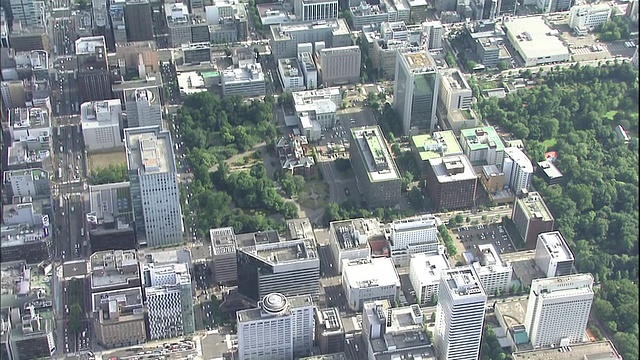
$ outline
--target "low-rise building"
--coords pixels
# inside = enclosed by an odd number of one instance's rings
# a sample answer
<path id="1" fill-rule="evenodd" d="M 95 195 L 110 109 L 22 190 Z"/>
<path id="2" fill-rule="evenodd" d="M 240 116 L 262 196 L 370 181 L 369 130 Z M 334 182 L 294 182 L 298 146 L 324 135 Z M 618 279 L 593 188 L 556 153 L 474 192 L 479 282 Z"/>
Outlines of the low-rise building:
<path id="1" fill-rule="evenodd" d="M 322 129 L 333 127 L 336 121 L 336 112 L 341 101 L 341 93 L 340 89 L 336 87 L 322 89 L 296 92 L 292 93 L 299 128 L 302 135 L 309 141 L 318 141 L 321 137 Z"/>
<path id="2" fill-rule="evenodd" d="M 358 30 L 368 25 L 378 25 L 384 22 L 394 22 L 399 21 L 410 22 L 410 14 L 407 4 L 402 1 L 396 1 L 382 0 L 377 5 L 367 3 L 363 1 L 357 5 L 348 7 L 351 16 L 354 29 Z"/>
<path id="3" fill-rule="evenodd" d="M 399 295 L 400 287 L 400 280 L 394 264 L 390 258 L 381 257 L 380 258 L 349 260 L 343 260 L 342 271 L 342 285 L 344 290 L 347 304 L 351 310 L 358 311 L 362 310 L 364 303 L 382 299 L 386 299 L 390 302 L 395 303 Z"/>
<path id="4" fill-rule="evenodd" d="M 537 267 L 543 271 L 547 277 L 552 277 L 570 275 L 573 273 L 574 258 L 571 249 L 562 235 L 559 231 L 555 231 L 538 234 L 534 259 Z"/>
<path id="5" fill-rule="evenodd" d="M 481 174 L 480 181 L 483 187 L 488 194 L 492 194 L 502 190 L 505 185 L 505 174 L 501 171 L 500 171 L 496 165 L 483 165 Z"/>
<path id="6" fill-rule="evenodd" d="M 379 126 L 353 128 L 349 130 L 350 140 L 350 160 L 353 168 L 360 193 L 363 194 L 368 207 L 373 208 L 392 206 L 399 204 L 401 193 L 401 182 L 400 175 L 394 160 L 391 156 L 391 152 Z"/>
<path id="7" fill-rule="evenodd" d="M 108 150 L 116 148 L 122 148 L 123 141 L 120 129 L 122 125 L 122 106 L 119 99 L 83 103 L 81 106 L 81 124 L 83 137 L 85 146 L 88 151 L 92 152 Z"/>
<path id="8" fill-rule="evenodd" d="M 222 90 L 224 96 L 239 95 L 247 97 L 264 96 L 266 92 L 266 81 L 260 63 L 256 63 L 255 61 L 240 61 L 238 68 L 222 70 L 221 75 Z"/>
<path id="9" fill-rule="evenodd" d="M 53 240 L 48 222 L 48 215 L 44 223 L 45 218 L 42 215 L 38 224 L 31 225 L 29 224 L 22 224 L 2 225 L 1 229 L 0 252 L 0 261 L 4 263 L 14 261 L 25 260 L 30 264 L 36 264 L 48 259 L 53 255 Z"/>
<path id="10" fill-rule="evenodd" d="M 342 85 L 352 83 L 358 83 L 360 80 L 361 58 L 360 46 L 347 46 L 343 47 L 326 48 L 319 50 L 316 54 L 316 63 L 321 79 L 321 83 L 326 86 Z"/>
<path id="11" fill-rule="evenodd" d="M 561 171 L 556 167 L 554 163 L 548 160 L 545 160 L 537 163 L 538 170 L 538 174 L 550 185 L 560 184 L 563 180 L 563 175 Z"/>
<path id="12" fill-rule="evenodd" d="M 137 245 L 134 227 L 134 219 L 131 199 L 130 182 L 121 182 L 107 184 L 95 185 L 89 186 L 89 199 L 90 211 L 86 214 L 87 231 L 92 251 L 94 252 L 114 250 L 127 250 L 136 249 Z"/>
<path id="13" fill-rule="evenodd" d="M 211 61 L 211 48 L 209 42 L 203 43 L 196 43 L 182 44 L 181 48 L 183 55 L 183 62 L 186 64 L 198 64 Z"/>
<path id="14" fill-rule="evenodd" d="M 46 358 L 51 358 L 56 350 L 56 344 L 54 335 L 55 323 L 54 313 L 49 309 L 37 309 L 32 305 L 22 308 L 14 307 L 12 308 L 4 307 L 0 310 L 2 323 L 0 328 L 3 332 L 2 336 L 6 337 L 5 344 L 8 349 L 7 353 L 12 354 L 7 359 L 14 360 L 20 360 Z"/>
<path id="15" fill-rule="evenodd" d="M 393 221 L 389 226 L 389 245 L 393 261 L 396 266 L 404 266 L 409 265 L 410 256 L 419 253 L 438 253 L 438 237 L 437 220 L 435 216 L 428 214 Z"/>
<path id="16" fill-rule="evenodd" d="M 305 136 L 299 136 L 291 135 L 280 138 L 276 145 L 276 152 L 279 159 L 282 170 L 294 175 L 299 175 L 306 176 L 310 175 L 315 164 L 315 161 L 313 157 L 309 155 L 308 142 Z"/>
<path id="17" fill-rule="evenodd" d="M 477 191 L 477 176 L 468 158 L 464 155 L 458 155 L 441 158 L 435 158 L 429 159 L 430 166 L 427 170 L 426 183 L 427 191 L 435 206 L 439 211 L 469 208 L 473 206 L 475 202 Z"/>
<path id="18" fill-rule="evenodd" d="M 7 118 L 9 129 L 9 133 L 14 146 L 18 143 L 24 143 L 29 151 L 42 151 L 50 149 L 52 144 L 51 133 L 51 116 L 49 110 L 45 108 L 34 107 L 32 108 L 27 108 L 9 109 Z"/>
<path id="19" fill-rule="evenodd" d="M 304 78 L 304 74 L 297 59 L 296 58 L 278 59 L 278 73 L 282 87 L 284 91 L 301 91 L 306 90 L 305 82 Z"/>
<path id="20" fill-rule="evenodd" d="M 48 198 L 51 194 L 51 185 L 49 172 L 39 168 L 8 171 L 3 172 L 4 180 L 3 178 L 4 191 L 10 192 L 8 198 L 15 196 L 22 198 L 28 196 L 34 198 Z"/>
<path id="21" fill-rule="evenodd" d="M 468 158 L 472 165 L 495 165 L 502 170 L 505 153 L 505 148 L 501 138 L 493 127 L 489 126 L 478 128 L 462 130 L 460 136 L 460 144 L 464 153 Z"/>
<path id="22" fill-rule="evenodd" d="M 410 264 L 409 276 L 418 304 L 423 305 L 433 304 L 437 298 L 441 274 L 442 271 L 450 268 L 449 262 L 443 253 L 434 253 L 430 254 L 422 253 L 411 255 Z"/>
<path id="23" fill-rule="evenodd" d="M 368 241 L 378 239 L 384 239 L 385 235 L 378 220 L 374 218 L 366 219 L 358 218 L 360 219 L 354 219 L 331 222 L 329 226 L 330 244 L 333 257 L 334 266 L 337 267 L 338 273 L 342 273 L 343 260 L 353 260 L 371 257 L 371 247 Z"/>
<path id="24" fill-rule="evenodd" d="M 570 54 L 569 50 L 558 37 L 558 33 L 549 27 L 541 16 L 537 17 L 524 17 L 511 19 L 504 23 L 508 40 L 524 61 L 524 66 L 528 67 L 541 65 L 551 63 L 565 62 L 570 60 Z"/>
<path id="25" fill-rule="evenodd" d="M 142 292 L 141 288 L 138 287 L 134 288 L 124 289 L 102 292 L 92 293 L 93 333 L 97 341 L 102 347 L 111 348 L 135 345 L 146 342 L 146 328 L 144 314 L 144 306 Z"/>
<path id="26" fill-rule="evenodd" d="M 270 43 L 272 55 L 274 59 L 289 58 L 296 57 L 298 53 L 298 45 L 304 43 L 311 43 L 324 42 L 327 47 L 340 47 L 352 45 L 351 32 L 345 19 L 331 19 L 319 21 L 290 24 L 284 24 L 272 25 L 270 28 Z"/>
<path id="27" fill-rule="evenodd" d="M 141 283 L 140 268 L 135 250 L 116 250 L 112 251 L 103 251 L 92 254 L 88 263 L 90 271 L 89 278 L 89 284 L 91 293 L 104 292 L 132 288 L 141 287 Z"/>
<path id="28" fill-rule="evenodd" d="M 571 7 L 569 17 L 569 26 L 577 35 L 585 35 L 592 30 L 608 21 L 612 13 L 612 7 L 608 4 L 602 3 L 604 4 L 598 4 L 578 5 Z"/>
<path id="29" fill-rule="evenodd" d="M 456 138 L 454 132 L 450 130 L 445 130 L 432 133 L 433 134 L 424 134 L 412 136 L 410 140 L 412 150 L 420 167 L 421 175 L 422 179 L 425 179 L 430 166 L 429 159 L 457 155 L 462 155 L 463 153 L 462 149 Z"/>
<path id="30" fill-rule="evenodd" d="M 511 218 L 515 225 L 527 248 L 531 249 L 535 248 L 538 234 L 553 231 L 555 221 L 553 216 L 547 207 L 544 201 L 539 193 L 526 191 L 522 193 L 518 199 L 516 199 Z"/>
<path id="31" fill-rule="evenodd" d="M 480 64 L 489 67 L 496 67 L 500 61 L 504 60 L 509 61 L 511 57 L 509 52 L 506 48 L 506 44 L 507 39 L 503 30 L 496 22 L 484 20 L 467 23 L 465 30 L 465 37 L 467 44 L 478 58 Z"/>

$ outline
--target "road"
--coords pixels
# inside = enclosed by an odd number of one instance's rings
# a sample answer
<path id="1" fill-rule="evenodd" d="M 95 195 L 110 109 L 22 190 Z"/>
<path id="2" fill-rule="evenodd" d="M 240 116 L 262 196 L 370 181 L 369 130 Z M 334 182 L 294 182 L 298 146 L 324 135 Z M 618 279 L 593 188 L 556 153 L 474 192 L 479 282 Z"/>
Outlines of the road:
<path id="1" fill-rule="evenodd" d="M 54 115 L 59 116 L 68 116 L 78 114 L 80 109 L 79 97 L 77 90 L 77 76 L 75 72 L 77 65 L 75 56 L 66 56 L 62 57 L 57 57 L 53 62 L 53 68 L 50 79 L 52 90 L 52 107 Z"/>
<path id="2" fill-rule="evenodd" d="M 53 55 L 60 56 L 71 55 L 75 53 L 74 47 L 76 38 L 74 25 L 72 20 L 68 17 L 52 18 L 50 20 L 50 35 L 52 44 L 54 48 L 53 51 Z"/>

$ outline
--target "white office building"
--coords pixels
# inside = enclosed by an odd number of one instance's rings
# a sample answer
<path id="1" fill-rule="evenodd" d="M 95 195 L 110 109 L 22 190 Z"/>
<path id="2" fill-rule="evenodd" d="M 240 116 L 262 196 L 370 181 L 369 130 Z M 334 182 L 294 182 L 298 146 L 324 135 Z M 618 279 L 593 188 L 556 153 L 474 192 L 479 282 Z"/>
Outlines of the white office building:
<path id="1" fill-rule="evenodd" d="M 304 136 L 310 141 L 319 141 L 323 128 L 330 128 L 334 126 L 336 119 L 336 112 L 341 101 L 341 95 L 340 88 L 336 87 L 322 89 L 302 91 L 292 93 L 293 97 L 296 114 L 298 121 L 298 126 L 302 136 Z"/>
<path id="2" fill-rule="evenodd" d="M 396 266 L 404 266 L 408 265 L 410 255 L 420 253 L 438 253 L 438 234 L 436 217 L 428 214 L 418 216 L 394 221 L 390 226 L 390 248 L 393 261 Z"/>
<path id="3" fill-rule="evenodd" d="M 282 86 L 284 91 L 302 91 L 306 89 L 304 77 L 304 73 L 300 67 L 298 60 L 294 58 L 288 59 L 278 59 L 278 73 L 280 80 Z"/>
<path id="4" fill-rule="evenodd" d="M 294 11 L 296 18 L 300 21 L 314 21 L 332 19 L 337 19 L 339 10 L 338 0 L 294 0 Z"/>
<path id="5" fill-rule="evenodd" d="M 427 50 L 435 50 L 442 49 L 442 41 L 445 31 L 444 27 L 441 21 L 432 21 L 428 22 L 424 22 L 422 25 L 422 29 L 424 36 L 427 41 Z"/>
<path id="6" fill-rule="evenodd" d="M 437 299 L 442 271 L 450 269 L 449 261 L 443 253 L 429 254 L 421 253 L 419 254 L 411 255 L 410 262 L 409 277 L 417 299 L 418 304 L 423 305 L 427 305 Z"/>
<path id="7" fill-rule="evenodd" d="M 566 346 L 573 343 L 579 343 L 583 340 L 594 296 L 593 285 L 593 277 L 590 273 L 533 280 L 528 300 L 524 324 L 533 348 L 556 346 Z"/>
<path id="8" fill-rule="evenodd" d="M 3 174 L 4 180 L 4 185 L 10 187 L 12 196 L 18 196 L 22 198 L 28 196 L 35 198 L 42 196 L 48 196 L 51 192 L 51 187 L 49 173 L 41 168 L 31 168 L 29 169 L 25 169 L 9 171 L 5 171 Z"/>
<path id="9" fill-rule="evenodd" d="M 355 311 L 362 310 L 363 303 L 382 299 L 386 299 L 394 304 L 399 295 L 400 287 L 400 280 L 397 271 L 390 258 L 380 257 L 381 258 L 350 260 L 344 260 L 342 267 L 342 283 L 346 298 L 349 308 Z"/>
<path id="10" fill-rule="evenodd" d="M 275 292 L 264 297 L 258 304 L 258 308 L 237 311 L 238 355 L 238 360 L 293 360 L 295 356 L 303 356 L 309 353 L 313 345 L 314 325 L 314 306 L 310 295 L 287 297 Z"/>
<path id="11" fill-rule="evenodd" d="M 183 226 L 178 183 L 178 179 L 171 137 L 169 131 L 161 131 L 159 126 L 124 129 L 125 143 L 131 188 L 131 192 L 136 228 L 136 234 L 139 244 L 154 247 L 182 243 L 184 239 L 183 234 Z"/>
<path id="12" fill-rule="evenodd" d="M 160 101 L 154 93 L 147 89 L 136 89 L 125 102 L 126 112 L 129 127 L 162 126 L 162 109 Z"/>
<path id="13" fill-rule="evenodd" d="M 547 277 L 553 277 L 571 275 L 574 261 L 574 257 L 565 239 L 559 231 L 555 231 L 538 234 L 535 253 L 535 264 L 545 273 Z"/>
<path id="14" fill-rule="evenodd" d="M 516 147 L 509 147 L 504 149 L 504 158 L 502 168 L 503 173 L 505 174 L 505 179 L 504 181 L 505 185 L 515 193 L 520 193 L 524 189 L 528 190 L 530 188 L 533 175 L 533 166 L 531 161 L 525 153 L 520 149 Z"/>
<path id="15" fill-rule="evenodd" d="M 338 273 L 341 274 L 344 260 L 355 260 L 371 257 L 371 248 L 369 244 L 369 240 L 380 239 L 384 239 L 385 236 L 379 222 L 376 218 L 363 219 L 362 218 L 331 222 L 329 227 L 330 245 L 333 258 L 333 262 L 337 267 Z"/>
<path id="16" fill-rule="evenodd" d="M 118 99 L 83 103 L 81 106 L 81 124 L 85 148 L 90 152 L 118 148 L 122 148 L 122 139 L 120 131 L 122 112 L 121 101 Z"/>
<path id="17" fill-rule="evenodd" d="M 254 61 L 241 60 L 237 68 L 223 70 L 221 73 L 221 83 L 224 96 L 239 95 L 247 97 L 264 96 L 266 92 L 266 84 L 264 74 L 262 70 L 261 64 Z"/>
<path id="18" fill-rule="evenodd" d="M 487 296 L 475 272 L 472 267 L 465 266 L 443 271 L 439 288 L 438 306 L 436 312 L 436 321 L 434 335 L 434 344 L 440 359 L 455 360 L 477 360 L 480 356 L 480 346 L 482 334 Z"/>
<path id="19" fill-rule="evenodd" d="M 169 264 L 157 265 L 150 263 L 143 266 L 143 278 L 148 318 L 148 328 L 151 340 L 167 339 L 192 334 L 195 330 L 195 325 L 192 283 L 188 265 L 183 263 L 179 264 Z"/>
<path id="20" fill-rule="evenodd" d="M 493 244 L 486 244 L 484 245 L 478 245 L 478 255 L 472 265 L 484 289 L 485 293 L 489 296 L 500 294 L 506 294 L 509 290 L 511 286 L 511 280 L 513 271 L 510 263 L 503 263 L 498 254 Z"/>
<path id="21" fill-rule="evenodd" d="M 452 68 L 450 69 L 443 69 L 441 73 L 440 102 L 445 106 L 448 111 L 461 110 L 467 110 L 471 108 L 473 97 L 472 89 L 458 68 Z"/>
<path id="22" fill-rule="evenodd" d="M 579 5 L 574 6 L 570 9 L 569 26 L 577 35 L 585 35 L 592 30 L 608 21 L 612 14 L 612 7 L 607 3 L 601 3 L 603 4 Z"/>

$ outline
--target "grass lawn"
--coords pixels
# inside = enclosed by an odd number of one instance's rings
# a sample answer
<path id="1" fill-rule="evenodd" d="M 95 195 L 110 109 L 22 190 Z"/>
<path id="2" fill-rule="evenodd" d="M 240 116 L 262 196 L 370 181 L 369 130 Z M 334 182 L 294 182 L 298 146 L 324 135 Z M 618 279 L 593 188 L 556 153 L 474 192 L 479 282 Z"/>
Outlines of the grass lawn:
<path id="1" fill-rule="evenodd" d="M 313 210 L 324 207 L 329 197 L 329 188 L 327 184 L 321 181 L 310 181 L 305 184 L 304 188 L 298 196 L 298 202 L 302 207 Z M 312 190 L 315 190 L 315 194 L 318 196 L 316 201 L 311 198 Z"/>
<path id="2" fill-rule="evenodd" d="M 557 139 L 556 138 L 552 138 L 544 141 L 543 144 L 548 148 L 552 148 L 556 145 L 557 141 Z"/>
<path id="3" fill-rule="evenodd" d="M 606 118 L 611 121 L 618 112 L 617 110 L 613 110 L 609 111 L 604 114 L 604 118 Z"/>

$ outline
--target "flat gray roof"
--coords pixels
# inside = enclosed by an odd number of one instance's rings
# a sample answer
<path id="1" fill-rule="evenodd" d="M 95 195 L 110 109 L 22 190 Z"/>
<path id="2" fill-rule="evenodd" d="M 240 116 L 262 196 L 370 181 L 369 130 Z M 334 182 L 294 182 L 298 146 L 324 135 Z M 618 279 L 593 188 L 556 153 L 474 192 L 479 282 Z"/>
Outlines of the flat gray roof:
<path id="1" fill-rule="evenodd" d="M 148 127 L 142 127 L 125 129 L 125 144 L 127 151 L 128 166 L 130 170 L 138 170 L 139 174 L 156 173 L 176 172 L 171 139 L 169 131 L 161 131 L 159 126 L 152 126 Z"/>

